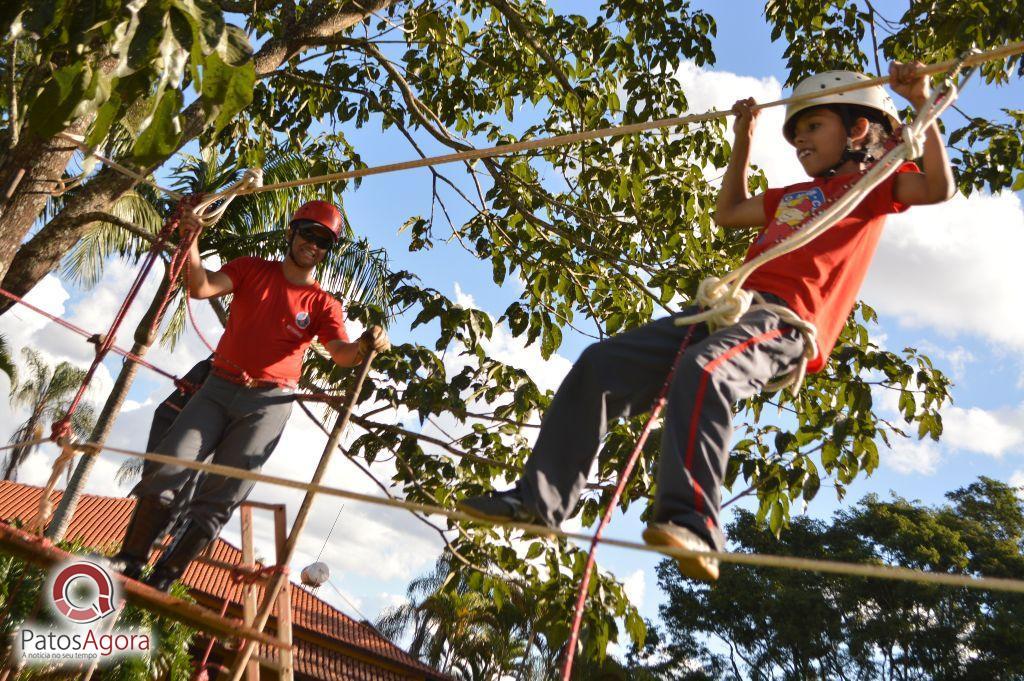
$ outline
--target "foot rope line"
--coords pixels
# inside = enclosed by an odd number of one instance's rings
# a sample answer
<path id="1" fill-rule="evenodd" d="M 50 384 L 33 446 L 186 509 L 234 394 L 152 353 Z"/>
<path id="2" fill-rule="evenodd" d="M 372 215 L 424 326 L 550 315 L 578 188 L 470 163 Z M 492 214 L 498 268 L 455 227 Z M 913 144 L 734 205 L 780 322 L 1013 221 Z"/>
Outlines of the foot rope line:
<path id="1" fill-rule="evenodd" d="M 932 572 L 879 564 L 863 564 L 766 554 L 751 554 L 721 551 L 694 551 L 664 546 L 653 547 L 638 542 L 606 537 L 601 539 L 602 544 L 638 551 L 661 554 L 675 558 L 710 557 L 724 562 L 759 567 L 769 567 L 928 584 L 933 584 L 1012 593 L 1024 593 L 1024 580 L 1017 579 Z M 456 521 L 522 530 L 527 534 L 545 537 L 557 537 L 590 543 L 594 535 L 513 521 L 499 522 L 486 521 L 453 509 L 401 499 L 390 499 L 320 484 L 314 484 L 212 463 L 183 460 L 169 456 L 92 443 L 84 443 L 70 446 L 78 455 L 91 450 L 100 450 L 148 461 L 244 480 L 259 482 L 376 505 L 447 517 Z"/>

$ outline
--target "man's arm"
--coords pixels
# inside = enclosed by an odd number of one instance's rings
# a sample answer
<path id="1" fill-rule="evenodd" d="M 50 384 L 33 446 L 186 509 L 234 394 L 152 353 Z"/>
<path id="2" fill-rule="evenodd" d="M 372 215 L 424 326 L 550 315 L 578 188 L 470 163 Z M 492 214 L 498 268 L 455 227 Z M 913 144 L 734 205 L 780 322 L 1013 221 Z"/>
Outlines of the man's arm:
<path id="1" fill-rule="evenodd" d="M 943 202 L 951 198 L 956 189 L 955 182 L 946 151 L 937 123 L 932 123 L 925 131 L 925 140 L 922 161 L 922 173 L 901 173 L 897 175 L 893 189 L 894 200 L 905 205 L 929 205 Z M 930 87 L 926 76 L 917 74 L 923 64 L 919 62 L 904 64 L 893 62 L 890 66 L 890 83 L 893 91 L 907 99 L 918 112 L 930 97 Z"/>
<path id="2" fill-rule="evenodd" d="M 762 226 L 765 221 L 764 214 L 763 193 L 750 198 L 748 192 L 748 179 L 751 143 L 756 125 L 755 120 L 759 112 L 752 108 L 756 103 L 752 98 L 736 101 L 733 107 L 735 140 L 730 158 L 716 202 L 715 221 L 721 227 L 739 227 Z"/>
<path id="3" fill-rule="evenodd" d="M 371 326 L 354 342 L 349 342 L 338 340 L 328 342 L 324 346 L 330 354 L 332 359 L 338 366 L 349 367 L 361 364 L 371 349 L 377 352 L 382 352 L 387 350 L 391 347 L 385 331 L 380 326 Z"/>
<path id="4" fill-rule="evenodd" d="M 189 293 L 192 298 L 199 299 L 206 299 L 225 295 L 231 293 L 233 289 L 233 283 L 230 277 L 222 272 L 213 272 L 204 268 L 199 251 L 198 237 L 192 242 L 188 255 L 188 275 Z M 201 231 L 201 225 L 193 212 L 187 210 L 179 223 L 179 233 L 183 239 L 190 233 Z"/>

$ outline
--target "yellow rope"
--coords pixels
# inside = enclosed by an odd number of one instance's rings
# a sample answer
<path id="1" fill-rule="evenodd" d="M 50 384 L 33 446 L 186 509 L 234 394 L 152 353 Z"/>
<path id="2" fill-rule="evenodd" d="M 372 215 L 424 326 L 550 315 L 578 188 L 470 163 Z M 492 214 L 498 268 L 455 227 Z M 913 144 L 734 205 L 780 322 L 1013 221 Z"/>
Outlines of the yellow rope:
<path id="1" fill-rule="evenodd" d="M 693 551 L 672 547 L 653 547 L 642 543 L 612 538 L 601 538 L 603 543 L 622 548 L 652 553 L 659 553 L 675 558 L 710 557 L 725 562 L 750 566 L 821 572 L 835 574 L 1014 593 L 1024 593 L 1024 580 L 930 572 L 878 564 L 862 564 L 765 554 L 750 554 L 721 551 Z M 457 521 L 491 525 L 520 530 L 528 534 L 543 537 L 557 537 L 586 542 L 592 541 L 591 535 L 517 522 L 498 522 L 484 521 L 459 511 L 411 501 L 374 496 L 323 485 L 316 485 L 217 464 L 184 460 L 161 454 L 138 452 L 115 447 L 86 444 L 73 446 L 77 454 L 84 450 L 104 450 L 135 458 L 233 478 L 265 483 L 383 506 L 403 509 L 420 513 L 444 516 Z"/>
<path id="2" fill-rule="evenodd" d="M 0 451 L 5 451 L 27 446 L 33 446 L 50 441 L 46 438 L 34 438 L 32 439 L 0 447 Z"/>

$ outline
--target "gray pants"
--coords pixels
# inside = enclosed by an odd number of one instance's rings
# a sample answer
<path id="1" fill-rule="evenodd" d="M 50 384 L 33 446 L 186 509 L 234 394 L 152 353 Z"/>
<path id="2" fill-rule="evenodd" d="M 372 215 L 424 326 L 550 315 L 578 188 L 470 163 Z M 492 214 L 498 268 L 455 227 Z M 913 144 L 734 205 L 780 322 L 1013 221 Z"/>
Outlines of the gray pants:
<path id="1" fill-rule="evenodd" d="M 291 391 L 279 388 L 246 388 L 211 375 L 189 401 L 154 451 L 188 461 L 202 461 L 212 457 L 212 463 L 230 466 L 257 472 L 275 449 L 291 411 L 294 396 Z M 202 475 L 191 498 L 185 492 L 194 472 L 184 467 L 146 462 L 141 481 L 133 491 L 139 497 L 154 496 L 181 513 L 181 520 L 201 527 L 211 538 L 215 537 L 254 486 L 253 482 L 209 474 Z"/>
<path id="2" fill-rule="evenodd" d="M 654 520 L 674 522 L 692 529 L 720 550 L 725 542 L 719 519 L 722 483 L 728 459 L 734 404 L 759 392 L 772 377 L 786 373 L 797 365 L 803 349 L 802 335 L 771 311 L 750 311 L 735 325 L 710 335 L 705 324 L 696 324 L 668 391 L 657 476 Z M 676 327 L 673 319 L 695 313 L 692 308 L 589 346 L 565 377 L 545 415 L 538 439 L 518 486 L 527 505 L 549 524 L 556 527 L 573 512 L 610 420 L 650 410 L 668 375 L 691 326 Z"/>

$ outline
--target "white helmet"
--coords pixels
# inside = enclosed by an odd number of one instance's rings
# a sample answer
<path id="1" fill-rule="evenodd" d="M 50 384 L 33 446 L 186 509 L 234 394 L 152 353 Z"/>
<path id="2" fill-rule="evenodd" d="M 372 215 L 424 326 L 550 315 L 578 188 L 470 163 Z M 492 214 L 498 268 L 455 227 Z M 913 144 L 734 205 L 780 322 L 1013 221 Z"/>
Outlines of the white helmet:
<path id="1" fill-rule="evenodd" d="M 900 124 L 898 112 L 894 103 L 881 85 L 830 94 L 818 98 L 802 100 L 787 104 L 783 132 L 786 139 L 792 141 L 793 126 L 789 123 L 799 113 L 810 108 L 827 104 L 841 104 L 861 106 L 878 111 L 887 117 L 894 131 Z M 803 80 L 794 88 L 793 96 L 807 95 L 815 92 L 871 79 L 862 73 L 847 71 L 830 71 L 811 76 Z"/>

